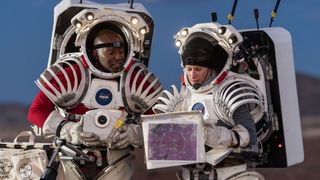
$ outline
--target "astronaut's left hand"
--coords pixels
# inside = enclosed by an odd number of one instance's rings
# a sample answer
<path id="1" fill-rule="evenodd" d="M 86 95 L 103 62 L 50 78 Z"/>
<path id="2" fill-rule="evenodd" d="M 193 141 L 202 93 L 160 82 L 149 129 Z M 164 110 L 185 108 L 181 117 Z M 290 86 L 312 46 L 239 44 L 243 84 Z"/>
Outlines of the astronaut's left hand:
<path id="1" fill-rule="evenodd" d="M 219 145 L 221 145 L 227 147 L 244 147 L 248 145 L 250 141 L 250 136 L 248 130 L 243 126 L 239 124 L 238 124 L 231 129 L 227 129 L 226 127 L 213 125 L 214 124 L 207 124 L 205 128 L 205 134 L 204 132 L 205 138 L 205 144 L 213 148 L 214 148 Z"/>
<path id="2" fill-rule="evenodd" d="M 143 143 L 142 130 L 140 125 L 132 124 L 125 124 L 117 131 L 113 139 L 114 148 L 117 149 L 122 149 L 127 147 L 130 145 L 131 145 L 137 148 L 138 147 L 142 147 Z"/>

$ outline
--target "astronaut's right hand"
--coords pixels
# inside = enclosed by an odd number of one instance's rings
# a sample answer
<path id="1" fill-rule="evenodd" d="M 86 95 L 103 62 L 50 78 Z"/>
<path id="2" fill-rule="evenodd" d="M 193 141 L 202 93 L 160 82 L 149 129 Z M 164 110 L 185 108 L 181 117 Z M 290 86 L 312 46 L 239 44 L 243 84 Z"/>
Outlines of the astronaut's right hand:
<path id="1" fill-rule="evenodd" d="M 83 132 L 83 119 L 82 119 L 78 122 L 76 122 L 68 121 L 61 126 L 64 118 L 56 111 L 55 110 L 51 112 L 51 113 L 46 120 L 44 125 L 43 128 L 43 134 L 46 136 L 51 136 L 57 134 L 59 134 L 61 138 L 65 139 L 67 142 L 75 145 L 79 145 L 82 144 L 86 146 L 96 146 L 100 144 L 99 137 L 97 136 L 93 133 L 87 132 Z M 60 132 L 57 133 L 58 128 L 60 125 L 61 127 Z"/>
<path id="2" fill-rule="evenodd" d="M 60 135 L 61 138 L 66 139 L 66 141 L 72 143 L 70 144 L 75 144 L 77 145 L 82 144 L 86 146 L 96 146 L 100 144 L 99 137 L 93 133 L 89 132 L 83 132 L 83 119 L 82 119 L 78 122 L 69 122 L 67 123 L 61 128 Z"/>
<path id="3" fill-rule="evenodd" d="M 176 87 L 177 86 L 172 85 L 171 88 L 171 92 L 167 91 L 168 90 L 163 91 L 163 92 L 162 96 L 158 98 L 157 104 L 152 107 L 153 110 L 156 114 L 169 112 L 180 111 L 182 108 L 182 103 L 184 99 L 184 88 L 181 88 L 181 91 L 179 92 Z"/>

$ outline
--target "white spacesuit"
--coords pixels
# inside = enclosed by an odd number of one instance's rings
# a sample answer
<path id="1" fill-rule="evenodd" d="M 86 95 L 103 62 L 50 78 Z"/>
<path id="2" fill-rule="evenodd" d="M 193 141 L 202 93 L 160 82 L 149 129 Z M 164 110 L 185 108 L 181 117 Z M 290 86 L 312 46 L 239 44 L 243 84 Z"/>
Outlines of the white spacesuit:
<path id="1" fill-rule="evenodd" d="M 290 36 L 282 29 L 269 29 L 255 32 L 250 30 L 241 33 L 229 25 L 221 25 L 217 23 L 204 23 L 181 29 L 175 36 L 175 42 L 181 56 L 181 64 L 184 69 L 184 75 L 180 93 L 174 85 L 171 91 L 164 91 L 162 97 L 158 98 L 158 103 L 152 109 L 157 113 L 167 113 L 179 111 L 200 111 L 204 121 L 204 139 L 206 150 L 206 163 L 191 164 L 182 167 L 177 175 L 179 179 L 265 179 L 262 175 L 254 171 L 248 171 L 248 167 L 264 166 L 273 167 L 285 166 L 303 161 L 301 135 L 296 139 L 291 138 L 288 134 L 294 135 L 294 130 L 301 133 L 300 124 L 289 124 L 293 117 L 294 121 L 299 123 L 299 116 L 286 118 L 287 114 L 284 109 L 290 109 L 297 113 L 298 105 L 296 101 L 292 105 L 280 108 L 279 101 L 287 102 L 286 94 L 275 92 L 281 89 L 286 89 L 296 99 L 296 91 L 280 85 L 274 79 L 289 76 L 283 72 L 294 72 L 293 66 L 285 67 L 281 65 L 286 61 L 292 64 L 292 57 L 279 56 L 284 60 L 277 63 L 273 53 L 283 54 L 285 50 L 288 54 L 292 54 Z M 284 138 L 289 146 L 293 142 L 299 150 L 296 156 L 291 156 L 293 150 L 287 149 L 287 153 L 271 144 L 284 144 Z M 290 77 L 286 82 L 281 82 L 295 88 L 295 82 Z M 285 155 L 289 159 L 279 160 L 280 154 Z M 280 53 L 276 48 L 286 47 Z M 283 129 L 295 129 L 290 132 L 284 132 Z M 274 153 L 266 147 L 274 147 Z M 271 76 L 277 71 L 278 77 Z M 203 69 L 204 73 L 196 75 Z M 278 118 L 272 118 L 281 116 L 280 123 Z M 273 37 L 276 33 L 279 39 Z M 276 44 L 275 48 L 272 43 Z"/>
<path id="2" fill-rule="evenodd" d="M 153 27 L 152 20 L 141 4 L 134 4 L 134 8 L 130 9 L 128 4 L 113 5 L 87 4 L 76 4 L 72 1 L 64 1 L 55 8 L 64 11 L 64 15 L 80 10 L 70 21 L 71 26 L 64 31 L 54 30 L 54 45 L 49 60 L 48 67 L 36 82 L 41 90 L 31 106 L 29 113 L 29 120 L 38 126 L 43 128 L 44 135 L 55 135 L 64 139 L 69 143 L 76 145 L 86 145 L 81 150 L 96 157 L 96 162 L 90 164 L 79 161 L 78 166 L 86 171 L 82 173 L 68 162 L 62 163 L 64 174 L 59 174 L 58 179 L 69 179 L 73 178 L 80 179 L 84 176 L 90 179 L 130 179 L 133 173 L 132 156 L 129 151 L 131 147 L 141 147 L 142 143 L 140 120 L 140 115 L 147 112 L 161 94 L 162 88 L 158 79 L 148 70 L 146 66 L 150 51 Z M 77 50 L 73 50 L 77 47 L 81 48 Z"/>

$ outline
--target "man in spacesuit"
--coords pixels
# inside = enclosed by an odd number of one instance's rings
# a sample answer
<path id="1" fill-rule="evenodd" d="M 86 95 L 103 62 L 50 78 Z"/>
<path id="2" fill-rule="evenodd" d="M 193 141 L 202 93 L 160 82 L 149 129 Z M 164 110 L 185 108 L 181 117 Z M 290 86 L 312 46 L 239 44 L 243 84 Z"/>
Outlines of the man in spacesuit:
<path id="1" fill-rule="evenodd" d="M 125 55 L 123 47 L 121 45 L 123 41 L 120 35 L 110 30 L 103 30 L 97 34 L 94 43 L 94 56 L 96 59 L 95 63 L 97 68 L 105 72 L 111 72 L 116 73 L 122 70 L 125 60 Z M 52 133 L 57 133 L 55 128 L 49 127 L 51 126 L 60 125 L 56 123 L 51 124 L 47 116 L 53 116 L 57 113 L 54 109 L 54 105 L 42 91 L 40 91 L 30 108 L 29 114 L 29 118 L 31 122 L 39 126 L 39 127 L 43 127 L 44 135 Z M 60 134 L 61 138 L 66 138 L 69 142 L 73 142 L 73 144 L 79 144 L 81 143 L 89 145 L 97 145 L 102 142 L 99 142 L 99 138 L 93 133 L 87 132 L 81 132 L 81 128 L 71 128 L 61 127 Z M 86 108 L 81 106 L 78 109 L 77 113 L 82 114 L 88 110 Z M 67 122 L 64 126 L 68 126 L 74 125 L 79 126 L 81 125 L 73 122 Z M 72 72 L 67 70 L 68 74 Z M 128 139 L 125 140 L 127 144 Z M 66 130 L 70 128 L 70 131 Z M 60 116 L 57 114 L 58 118 Z M 74 132 L 71 131 L 74 130 Z"/>
<path id="2" fill-rule="evenodd" d="M 31 105 L 28 116 L 30 122 L 44 129 L 42 134 L 60 137 L 74 145 L 84 145 L 83 151 L 94 156 L 97 160 L 93 163 L 76 163 L 87 178 L 112 179 L 130 179 L 133 172 L 132 157 L 128 151 L 134 147 L 142 147 L 141 127 L 139 123 L 139 115 L 146 112 L 156 102 L 156 98 L 160 95 L 162 89 L 159 81 L 139 60 L 135 60 L 131 55 L 128 39 L 128 35 L 123 33 L 122 28 L 117 24 L 104 21 L 94 25 L 89 32 L 85 31 L 87 37 L 82 45 L 86 51 L 66 54 L 45 70 L 36 83 L 41 90 L 36 97 Z M 66 174 L 68 178 L 73 177 Z"/>
<path id="3" fill-rule="evenodd" d="M 236 109 L 232 118 L 235 123 L 229 123 L 228 121 L 211 116 L 217 111 L 214 108 L 214 92 L 221 82 L 226 76 L 226 67 L 230 59 L 229 54 L 213 37 L 206 34 L 197 32 L 197 36 L 191 36 L 184 43 L 179 52 L 181 56 L 181 64 L 183 67 L 183 74 L 180 95 L 174 85 L 172 92 L 164 91 L 163 95 L 158 99 L 158 103 L 152 109 L 157 113 L 181 111 L 200 111 L 203 115 L 205 127 L 204 134 L 206 152 L 219 147 L 230 149 L 244 148 L 250 146 L 255 146 L 257 142 L 257 135 L 255 127 L 255 123 L 250 113 L 249 106 L 245 104 Z M 234 158 L 231 154 L 216 165 L 205 163 L 186 165 L 181 168 L 177 175 L 179 179 L 226 179 L 232 177 L 252 177 L 246 172 L 246 166 L 245 161 L 241 158 Z M 263 177 L 260 174 L 253 172 L 251 176 L 258 179 Z"/>

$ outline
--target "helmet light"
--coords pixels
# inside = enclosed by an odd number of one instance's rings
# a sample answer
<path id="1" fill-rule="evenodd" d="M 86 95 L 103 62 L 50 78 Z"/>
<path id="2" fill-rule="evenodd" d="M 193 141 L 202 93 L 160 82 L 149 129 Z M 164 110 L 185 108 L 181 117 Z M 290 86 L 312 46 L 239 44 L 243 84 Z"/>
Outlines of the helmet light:
<path id="1" fill-rule="evenodd" d="M 175 43 L 176 46 L 179 47 L 183 44 L 182 43 L 180 40 L 177 40 Z"/>
<path id="2" fill-rule="evenodd" d="M 75 23 L 75 26 L 78 28 L 80 28 L 82 25 L 83 24 L 79 21 Z"/>
<path id="3" fill-rule="evenodd" d="M 134 26 L 135 25 L 138 23 L 138 18 L 134 17 L 131 18 L 131 22 Z"/>
<path id="4" fill-rule="evenodd" d="M 91 19 L 92 21 L 94 17 L 93 13 L 90 12 L 85 15 L 87 20 L 91 21 Z"/>
<path id="5" fill-rule="evenodd" d="M 218 28 L 218 30 L 217 30 L 219 34 L 223 35 L 226 31 L 226 27 L 224 26 L 220 26 L 222 27 Z"/>
<path id="6" fill-rule="evenodd" d="M 232 44 L 237 43 L 238 40 L 236 36 L 234 34 L 230 36 L 228 40 L 229 43 Z"/>
<path id="7" fill-rule="evenodd" d="M 181 35 L 183 36 L 187 36 L 188 34 L 188 29 L 185 29 L 181 31 Z"/>
<path id="8" fill-rule="evenodd" d="M 146 32 L 146 28 L 144 27 L 139 30 L 140 34 L 144 35 Z"/>

